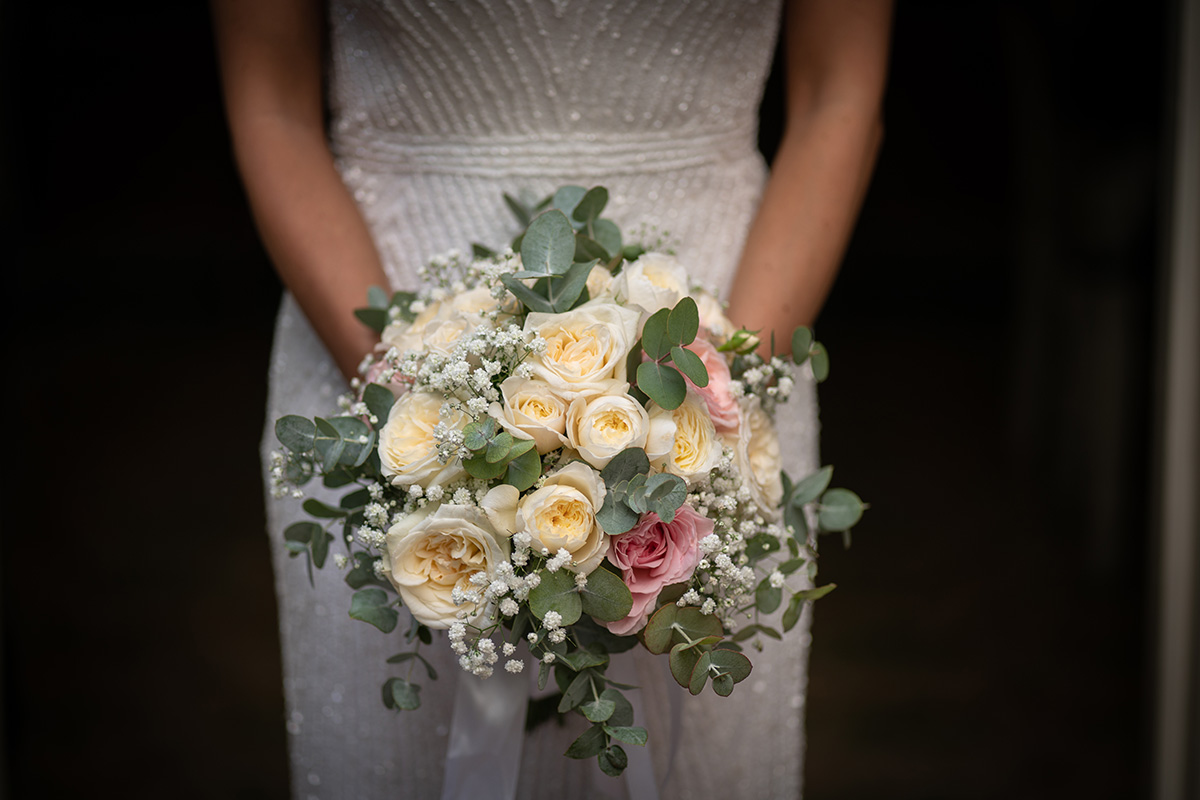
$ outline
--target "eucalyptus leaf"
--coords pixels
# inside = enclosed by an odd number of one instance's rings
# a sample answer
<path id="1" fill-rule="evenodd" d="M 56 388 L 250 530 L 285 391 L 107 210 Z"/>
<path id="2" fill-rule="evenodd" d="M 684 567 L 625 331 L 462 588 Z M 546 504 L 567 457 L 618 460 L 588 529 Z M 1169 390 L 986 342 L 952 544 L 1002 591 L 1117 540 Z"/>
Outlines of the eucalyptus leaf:
<path id="1" fill-rule="evenodd" d="M 604 732 L 613 738 L 627 744 L 638 746 L 644 746 L 647 741 L 647 733 L 644 727 L 622 726 L 616 726 L 604 725 Z"/>
<path id="2" fill-rule="evenodd" d="M 354 567 L 346 573 L 345 582 L 352 588 L 356 590 L 368 585 L 390 586 L 377 578 L 374 569 L 374 564 L 378 559 L 377 557 L 365 552 L 360 551 L 353 554 Z"/>
<path id="3" fill-rule="evenodd" d="M 798 594 L 792 595 L 792 597 L 782 617 L 781 622 L 784 633 L 788 632 L 797 624 L 800 619 L 803 608 L 804 598 Z"/>
<path id="4" fill-rule="evenodd" d="M 628 532 L 639 522 L 640 515 L 634 511 L 624 502 L 620 500 L 612 493 L 608 493 L 600 510 L 596 515 L 596 521 L 608 535 L 613 536 Z"/>
<path id="5" fill-rule="evenodd" d="M 574 581 L 574 574 L 565 569 L 560 569 L 554 573 L 544 569 L 538 573 L 542 579 L 537 587 L 530 591 L 528 600 L 530 609 L 539 620 L 543 619 L 546 613 L 553 610 L 560 614 L 563 626 L 573 625 L 580 617 L 582 610 L 582 602 Z"/>
<path id="6" fill-rule="evenodd" d="M 371 308 L 386 309 L 389 303 L 389 298 L 386 292 L 378 286 L 373 285 L 368 288 L 368 294 L 367 296 L 368 304 Z"/>
<path id="7" fill-rule="evenodd" d="M 612 256 L 602 245 L 590 238 L 585 233 L 581 232 L 576 235 L 576 243 L 575 258 L 576 262 L 584 262 L 594 260 L 602 260 L 606 261 Z"/>
<path id="8" fill-rule="evenodd" d="M 648 510 L 652 511 L 665 523 L 673 523 L 677 510 L 685 503 L 687 496 L 687 490 L 686 483 L 678 476 L 667 473 L 660 473 L 648 478 L 646 485 Z"/>
<path id="9" fill-rule="evenodd" d="M 601 698 L 585 703 L 580 706 L 580 711 L 590 722 L 597 723 L 601 723 L 610 719 L 616 708 L 615 703 L 610 700 Z"/>
<path id="10" fill-rule="evenodd" d="M 389 607 L 391 602 L 386 592 L 381 589 L 373 587 L 359 590 L 353 594 L 349 615 L 352 618 L 369 623 L 385 633 L 389 633 L 396 628 L 399 615 L 395 609 Z"/>
<path id="11" fill-rule="evenodd" d="M 567 757 L 579 759 L 590 758 L 598 755 L 605 750 L 607 743 L 607 738 L 605 734 L 605 728 L 601 725 L 594 725 L 589 728 L 570 745 L 565 754 Z"/>
<path id="12" fill-rule="evenodd" d="M 668 337 L 670 310 L 665 308 L 657 311 L 648 318 L 643 326 L 641 341 L 643 350 L 649 358 L 656 360 L 664 358 L 669 354 L 671 343 Z"/>
<path id="13" fill-rule="evenodd" d="M 479 422 L 472 422 L 466 425 L 463 430 L 463 445 L 473 452 L 477 452 L 486 449 L 491 438 L 496 432 L 497 426 L 495 420 L 490 416 Z"/>
<path id="14" fill-rule="evenodd" d="M 639 388 L 661 407 L 668 410 L 673 410 L 679 407 L 686 397 L 687 387 L 682 375 L 673 366 L 647 361 L 639 365 L 637 372 L 637 383 Z"/>
<path id="15" fill-rule="evenodd" d="M 681 687 L 689 688 L 693 671 L 703 652 L 696 648 L 690 647 L 685 643 L 681 643 L 672 647 L 669 658 L 669 665 L 672 676 Z"/>
<path id="16" fill-rule="evenodd" d="M 350 510 L 361 508 L 365 506 L 371 502 L 371 495 L 368 489 L 363 488 L 350 493 L 341 498 L 339 502 L 339 508 Z"/>
<path id="17" fill-rule="evenodd" d="M 343 509 L 330 506 L 315 498 L 310 497 L 304 500 L 302 507 L 304 511 L 314 517 L 328 519 L 348 517 L 348 512 Z"/>
<path id="18" fill-rule="evenodd" d="M 609 663 L 608 655 L 583 649 L 579 649 L 557 655 L 556 664 L 564 664 L 573 671 L 578 672 L 584 671 L 594 667 L 602 667 Z"/>
<path id="19" fill-rule="evenodd" d="M 736 681 L 728 674 L 720 674 L 713 677 L 711 683 L 714 692 L 718 695 L 724 697 L 730 696 L 734 688 Z"/>
<path id="20" fill-rule="evenodd" d="M 629 480 L 639 474 L 644 475 L 649 472 L 650 463 L 644 449 L 637 447 L 630 447 L 620 452 L 602 469 L 600 474 L 606 485 L 610 486 Z"/>
<path id="21" fill-rule="evenodd" d="M 792 355 L 794 363 L 798 365 L 803 364 L 808 359 L 811 347 L 813 343 L 813 333 L 811 329 L 805 326 L 800 326 L 793 331 L 791 343 Z"/>
<path id="22" fill-rule="evenodd" d="M 628 765 L 628 757 L 624 750 L 619 745 L 613 744 L 597 756 L 600 769 L 605 774 L 611 777 L 619 777 Z"/>
<path id="23" fill-rule="evenodd" d="M 319 524 L 309 521 L 304 521 L 291 524 L 284 530 L 284 537 L 285 541 L 301 544 L 306 548 L 323 532 L 323 528 Z"/>
<path id="24" fill-rule="evenodd" d="M 609 219 L 597 219 L 592 225 L 592 238 L 606 251 L 610 258 L 618 256 L 622 250 L 622 238 L 619 227 Z"/>
<path id="25" fill-rule="evenodd" d="M 323 568 L 328 554 L 329 545 L 333 540 L 333 536 L 325 530 L 321 530 L 319 534 L 315 536 L 311 544 L 312 561 L 314 566 L 318 568 Z"/>
<path id="26" fill-rule="evenodd" d="M 698 332 L 699 326 L 698 308 L 696 302 L 690 297 L 682 297 L 669 313 L 667 337 L 671 344 L 682 346 L 693 342 Z"/>
<path id="27" fill-rule="evenodd" d="M 313 450 L 316 431 L 316 426 L 311 420 L 297 415 L 286 415 L 275 422 L 275 431 L 277 439 L 290 450 L 296 453 L 305 453 Z"/>
<path id="28" fill-rule="evenodd" d="M 782 589 L 778 587 L 772 587 L 770 584 L 770 577 L 763 579 L 759 584 L 755 593 L 755 604 L 759 612 L 765 614 L 770 614 L 778 609 L 782 601 Z"/>
<path id="29" fill-rule="evenodd" d="M 834 470 L 831 464 L 823 467 L 816 472 L 797 483 L 793 489 L 787 503 L 798 508 L 817 499 L 825 491 L 829 484 Z"/>
<path id="30" fill-rule="evenodd" d="M 792 541 L 806 542 L 808 537 L 809 531 L 807 519 L 802 508 L 797 507 L 791 504 L 784 506 L 784 521 L 785 525 L 792 530 Z"/>
<path id="31" fill-rule="evenodd" d="M 533 486 L 541 475 L 542 464 L 540 456 L 535 448 L 530 447 L 508 462 L 506 469 L 505 483 L 514 486 L 519 491 L 523 491 Z"/>
<path id="32" fill-rule="evenodd" d="M 740 642 L 751 638 L 756 635 L 764 635 L 777 640 L 782 640 L 781 634 L 773 628 L 758 624 L 752 624 L 738 630 L 736 634 L 732 637 L 732 642 Z"/>
<path id="33" fill-rule="evenodd" d="M 575 677 L 564 691 L 557 708 L 558 713 L 563 714 L 582 704 L 591 694 L 592 682 L 594 678 L 594 674 L 586 670 L 581 672 Z M 591 720 L 596 722 L 601 720 Z"/>
<path id="34" fill-rule="evenodd" d="M 836 588 L 836 584 L 831 584 L 806 590 L 795 593 L 794 597 L 799 597 L 804 600 L 814 601 L 823 597 L 830 593 Z"/>
<path id="35" fill-rule="evenodd" d="M 390 321 L 387 310 L 380 308 L 361 308 L 353 310 L 354 316 L 365 325 L 377 333 L 382 333 Z"/>
<path id="36" fill-rule="evenodd" d="M 627 617 L 632 609 L 632 595 L 622 578 L 603 567 L 599 567 L 588 575 L 586 586 L 580 592 L 583 613 L 600 620 L 608 622 L 618 621 Z"/>
<path id="37" fill-rule="evenodd" d="M 739 683 L 747 678 L 752 673 L 752 665 L 750 661 L 744 654 L 729 649 L 716 649 L 711 652 L 711 664 L 719 672 L 730 675 L 735 683 Z"/>
<path id="38" fill-rule="evenodd" d="M 377 418 L 380 424 L 385 423 L 396 398 L 392 391 L 382 385 L 374 383 L 368 383 L 364 389 L 363 400 L 371 414 Z"/>
<path id="39" fill-rule="evenodd" d="M 414 321 L 417 315 L 411 311 L 411 304 L 418 299 L 418 294 L 412 291 L 397 291 L 392 295 L 390 303 L 391 307 L 397 309 L 399 313 L 399 319 L 410 323 Z"/>
<path id="40" fill-rule="evenodd" d="M 580 186 L 568 185 L 559 188 L 554 194 L 550 204 L 552 208 L 560 210 L 567 217 L 572 216 L 576 207 L 587 193 L 587 189 Z"/>
<path id="41" fill-rule="evenodd" d="M 502 275 L 501 279 L 503 283 L 517 299 L 528 309 L 535 312 L 552 313 L 553 309 L 546 297 L 537 293 L 523 283 L 509 275 Z"/>
<path id="42" fill-rule="evenodd" d="M 599 698 L 613 701 L 616 709 L 608 721 L 609 725 L 624 726 L 631 726 L 634 720 L 634 715 L 632 705 L 619 690 L 610 687 L 603 690 Z"/>
<path id="43" fill-rule="evenodd" d="M 566 278 L 556 284 L 552 283 L 548 298 L 554 311 L 558 313 L 564 312 L 572 308 L 584 289 L 590 272 L 598 264 L 598 259 L 594 259 L 588 262 L 573 263 L 566 272 Z"/>
<path id="44" fill-rule="evenodd" d="M 482 456 L 478 456 L 473 458 L 463 460 L 463 465 L 467 472 L 473 477 L 488 481 L 496 479 L 506 472 L 508 468 L 508 464 L 502 463 L 490 463 Z"/>
<path id="45" fill-rule="evenodd" d="M 835 488 L 827 491 L 821 496 L 818 511 L 818 519 L 821 529 L 825 531 L 847 531 L 860 520 L 864 509 L 864 505 L 860 498 L 853 492 L 847 489 Z"/>
<path id="46" fill-rule="evenodd" d="M 830 365 L 828 354 L 824 346 L 819 342 L 814 344 L 810 352 L 811 356 L 811 366 L 814 378 L 817 383 L 821 383 L 829 377 Z"/>
<path id="47" fill-rule="evenodd" d="M 471 243 L 472 254 L 475 259 L 491 259 L 498 255 L 498 253 L 485 245 L 477 243 Z"/>
<path id="48" fill-rule="evenodd" d="M 515 442 L 515 438 L 506 430 L 498 433 L 488 444 L 485 454 L 485 459 L 489 464 L 507 463 L 506 459 Z"/>
<path id="49" fill-rule="evenodd" d="M 608 201 L 608 190 L 601 186 L 597 186 L 587 191 L 578 202 L 572 213 L 574 220 L 587 224 L 594 222 L 601 214 Z"/>
<path id="50" fill-rule="evenodd" d="M 704 652 L 697 660 L 690 676 L 687 688 L 692 695 L 699 695 L 702 691 L 706 683 L 709 676 L 709 668 L 711 665 L 712 652 Z"/>
<path id="51" fill-rule="evenodd" d="M 420 686 L 399 678 L 391 678 L 385 685 L 385 692 L 390 691 L 392 702 L 390 706 L 402 710 L 414 710 L 420 707 Z"/>
<path id="52" fill-rule="evenodd" d="M 675 366 L 697 387 L 702 388 L 707 386 L 709 382 L 709 377 L 707 369 L 703 361 L 695 352 L 676 345 L 671 348 L 671 359 Z"/>

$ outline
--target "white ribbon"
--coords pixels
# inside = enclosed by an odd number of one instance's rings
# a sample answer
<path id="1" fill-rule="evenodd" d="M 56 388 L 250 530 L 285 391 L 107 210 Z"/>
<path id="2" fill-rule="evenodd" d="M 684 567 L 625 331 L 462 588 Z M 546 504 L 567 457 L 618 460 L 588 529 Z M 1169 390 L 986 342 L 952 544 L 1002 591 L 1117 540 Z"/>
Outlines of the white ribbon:
<path id="1" fill-rule="evenodd" d="M 524 739 L 524 726 L 529 694 L 529 676 L 498 670 L 489 678 L 481 679 L 465 674 L 459 675 L 449 739 L 441 800 L 513 800 L 516 791 Z"/>

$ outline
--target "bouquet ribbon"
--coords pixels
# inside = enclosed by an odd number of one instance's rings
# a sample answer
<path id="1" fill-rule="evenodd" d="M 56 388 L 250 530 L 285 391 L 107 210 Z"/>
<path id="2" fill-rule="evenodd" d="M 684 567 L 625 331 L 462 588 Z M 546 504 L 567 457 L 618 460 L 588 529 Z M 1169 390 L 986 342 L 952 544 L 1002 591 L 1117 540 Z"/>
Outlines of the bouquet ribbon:
<path id="1" fill-rule="evenodd" d="M 460 675 L 457 684 L 443 783 L 442 800 L 515 800 L 524 738 L 524 726 L 530 691 L 530 680 L 528 675 L 496 671 L 490 678 L 482 680 Z M 659 800 L 658 790 L 648 747 L 625 747 L 629 763 L 624 773 L 630 800 Z M 637 676 L 631 660 L 617 658 L 612 663 L 613 679 L 625 683 L 637 683 Z M 636 719 L 645 718 L 639 690 L 632 693 L 630 700 Z M 672 740 L 678 740 L 678 727 L 675 712 L 679 702 L 672 697 Z M 608 781 L 613 780 L 597 774 L 595 780 Z"/>

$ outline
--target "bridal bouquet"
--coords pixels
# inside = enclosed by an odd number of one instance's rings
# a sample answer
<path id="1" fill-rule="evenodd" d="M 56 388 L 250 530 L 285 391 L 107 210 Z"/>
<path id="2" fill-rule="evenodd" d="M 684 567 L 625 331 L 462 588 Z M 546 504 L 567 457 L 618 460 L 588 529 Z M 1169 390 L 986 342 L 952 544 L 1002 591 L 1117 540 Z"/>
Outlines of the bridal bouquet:
<path id="1" fill-rule="evenodd" d="M 667 658 L 674 680 L 695 695 L 706 687 L 726 697 L 753 669 L 742 644 L 780 637 L 797 624 L 804 604 L 834 588 L 789 588 L 790 578 L 809 587 L 816 575 L 815 532 L 850 530 L 864 509 L 855 493 L 830 486 L 831 466 L 793 484 L 781 471 L 781 448 L 771 417 L 794 387 L 793 370 L 805 364 L 819 382 L 829 373 L 827 353 L 805 327 L 793 333 L 791 357 L 762 359 L 754 332 L 731 325 L 714 296 L 693 286 L 684 266 L 671 256 L 624 245 L 617 226 L 600 215 L 608 199 L 605 188 L 564 187 L 534 210 L 509 202 L 527 228 L 504 253 L 476 247 L 471 259 L 455 253 L 435 260 L 421 277 L 429 289 L 419 294 L 373 291 L 359 318 L 382 333 L 379 351 L 364 362 L 356 393 L 343 401 L 345 414 L 328 418 L 282 417 L 275 426 L 285 450 L 273 456 L 277 494 L 303 495 L 299 487 L 319 476 L 326 487 L 348 489 L 336 507 L 309 497 L 302 506 L 315 520 L 293 523 L 284 534 L 290 552 L 320 569 L 338 538 L 346 552 L 333 557 L 352 590 L 349 615 L 391 634 L 407 607 L 412 621 L 403 637 L 410 647 L 388 661 L 423 663 L 432 679 L 437 675 L 421 653 L 439 628 L 463 669 L 482 680 L 499 668 L 516 673 L 536 662 L 541 688 L 552 678 L 560 691 L 557 713 L 580 712 L 591 725 L 565 752 L 571 758 L 597 757 L 603 772 L 619 776 L 628 761 L 622 746 L 646 744 L 621 686 L 605 676 L 612 655 L 639 645 Z M 390 709 L 417 709 L 420 686 L 408 678 L 387 678 L 382 700 Z M 778 624 L 766 618 L 784 607 Z"/>

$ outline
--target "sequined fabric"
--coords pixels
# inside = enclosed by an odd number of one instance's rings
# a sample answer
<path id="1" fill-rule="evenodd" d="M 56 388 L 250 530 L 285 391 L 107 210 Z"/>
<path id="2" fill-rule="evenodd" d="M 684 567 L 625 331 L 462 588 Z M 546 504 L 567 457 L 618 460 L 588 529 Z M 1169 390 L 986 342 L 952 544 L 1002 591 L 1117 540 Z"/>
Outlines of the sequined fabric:
<path id="1" fill-rule="evenodd" d="M 435 254 L 477 242 L 502 246 L 515 232 L 502 192 L 537 198 L 568 182 L 610 188 L 609 214 L 628 232 L 643 229 L 645 239 L 663 235 L 694 275 L 717 290 L 727 290 L 766 175 L 755 146 L 757 109 L 777 33 L 779 0 L 592 2 L 573 0 L 444 1 L 334 0 L 330 9 L 331 143 L 342 174 L 368 222 L 394 287 L 414 287 L 416 267 Z M 424 686 L 420 711 L 397 714 L 382 707 L 379 686 L 390 671 L 385 659 L 404 648 L 399 639 L 347 618 L 349 591 L 337 570 L 327 565 L 310 588 L 302 562 L 286 558 L 281 529 L 301 516 L 297 503 L 267 500 L 279 600 L 293 791 L 295 798 L 438 797 L 457 671 L 442 640 L 427 649 L 440 674 L 436 682 L 414 674 Z M 685 693 L 671 681 L 665 660 L 635 651 L 657 773 L 670 778 L 662 797 L 790 798 L 800 796 L 808 618 L 786 640 L 752 656 L 755 672 L 731 697 L 685 697 L 675 756 L 667 692 Z M 280 311 L 270 376 L 269 423 L 284 413 L 327 414 L 344 383 L 290 296 Z M 603 776 L 593 761 L 570 761 L 561 755 L 581 727 L 573 720 L 566 728 L 543 724 L 525 742 L 518 798 L 626 797 L 626 783 Z M 816 410 L 811 384 L 803 381 L 778 424 L 790 473 L 804 474 L 816 467 Z M 269 424 L 263 451 L 275 447 Z"/>

